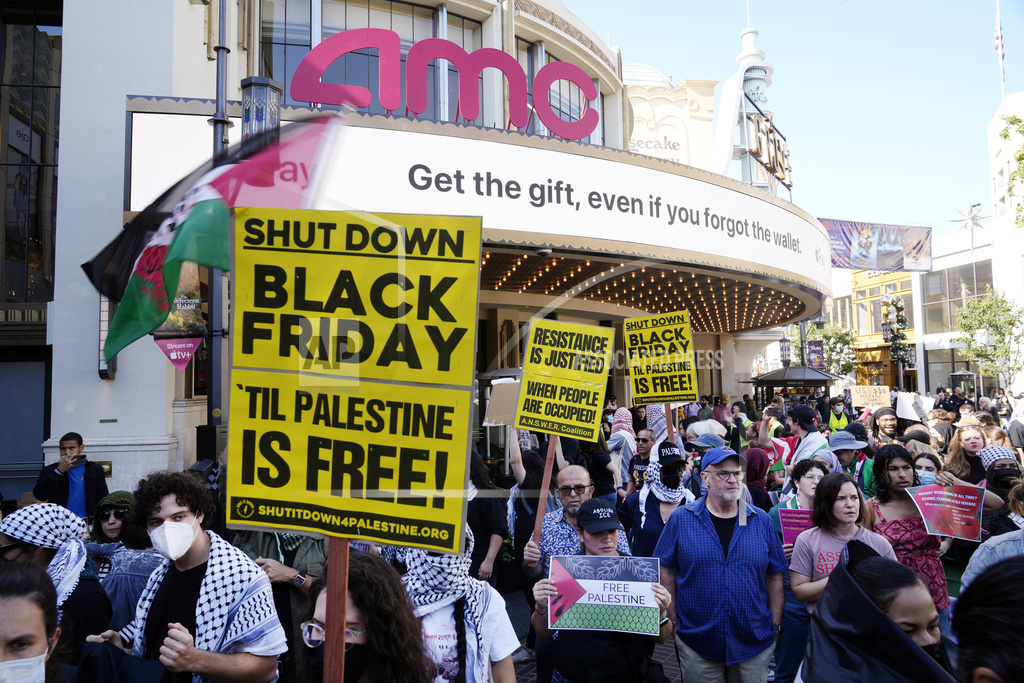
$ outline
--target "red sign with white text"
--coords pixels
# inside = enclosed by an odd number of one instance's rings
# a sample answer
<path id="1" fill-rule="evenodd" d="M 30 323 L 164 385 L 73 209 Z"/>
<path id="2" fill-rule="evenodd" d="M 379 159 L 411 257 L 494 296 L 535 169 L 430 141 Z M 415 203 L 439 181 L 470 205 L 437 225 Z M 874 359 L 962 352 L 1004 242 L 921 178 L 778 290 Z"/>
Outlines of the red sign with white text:
<path id="1" fill-rule="evenodd" d="M 981 522 L 985 490 L 979 487 L 970 485 L 943 486 L 938 484 L 907 488 L 907 490 L 923 518 L 929 534 L 953 537 L 976 542 L 981 542 Z"/>
<path id="2" fill-rule="evenodd" d="M 402 60 L 400 35 L 394 31 L 374 28 L 344 30 L 319 43 L 298 63 L 290 88 L 290 97 L 301 102 L 369 107 L 373 95 L 366 87 L 321 81 L 330 65 L 343 56 L 357 50 L 376 49 L 379 54 L 378 98 L 381 106 L 388 111 L 399 110 L 402 100 Z M 424 113 L 428 105 L 427 70 L 433 59 L 444 59 L 455 66 L 459 74 L 459 111 L 466 120 L 475 120 L 479 114 L 478 76 L 484 68 L 496 68 L 504 75 L 508 86 L 509 122 L 518 128 L 526 128 L 530 118 L 526 72 L 514 57 L 497 48 L 484 48 L 468 53 L 454 42 L 437 38 L 428 38 L 413 44 L 406 57 L 406 109 L 414 114 Z M 565 121 L 551 107 L 548 96 L 534 97 L 533 108 L 542 124 L 554 134 L 565 139 L 580 140 L 590 135 L 599 125 L 600 115 L 596 109 L 587 108 L 578 121 Z M 594 82 L 579 66 L 563 61 L 553 61 L 537 71 L 533 84 L 533 93 L 547 93 L 556 81 L 565 80 L 578 86 L 587 101 L 597 101 L 599 94 Z M 463 87 L 463 83 L 471 83 L 472 87 Z"/>

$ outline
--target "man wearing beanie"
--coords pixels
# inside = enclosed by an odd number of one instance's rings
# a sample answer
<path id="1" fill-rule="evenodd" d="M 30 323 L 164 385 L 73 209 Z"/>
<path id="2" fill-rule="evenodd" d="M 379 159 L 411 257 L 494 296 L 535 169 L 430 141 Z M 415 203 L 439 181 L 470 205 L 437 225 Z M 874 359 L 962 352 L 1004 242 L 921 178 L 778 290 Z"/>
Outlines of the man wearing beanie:
<path id="1" fill-rule="evenodd" d="M 872 415 L 875 431 L 875 440 L 876 448 L 881 446 L 895 443 L 896 439 L 899 435 L 897 431 L 897 419 L 896 412 L 890 407 L 883 407 L 875 410 Z"/>
<path id="2" fill-rule="evenodd" d="M 817 428 L 818 413 L 812 407 L 805 405 L 797 405 L 790 409 L 787 420 L 792 436 L 769 438 L 767 426 L 768 419 L 767 408 L 762 421 L 759 436 L 759 443 L 763 444 L 773 463 L 780 460 L 786 463 L 787 471 L 798 461 L 813 457 L 816 452 L 828 450 L 828 442 Z M 788 480 L 783 493 L 790 493 L 793 485 Z"/>

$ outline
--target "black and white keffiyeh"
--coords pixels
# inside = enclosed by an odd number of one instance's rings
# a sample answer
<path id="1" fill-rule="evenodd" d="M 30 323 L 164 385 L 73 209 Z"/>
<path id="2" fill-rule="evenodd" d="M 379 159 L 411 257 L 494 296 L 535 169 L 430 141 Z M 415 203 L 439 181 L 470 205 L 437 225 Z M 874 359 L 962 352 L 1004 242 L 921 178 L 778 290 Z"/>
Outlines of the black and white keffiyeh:
<path id="1" fill-rule="evenodd" d="M 0 522 L 0 532 L 7 538 L 39 547 L 53 549 L 57 551 L 47 568 L 47 572 L 53 582 L 57 592 L 57 603 L 59 609 L 77 586 L 87 559 L 87 552 L 82 538 L 87 530 L 85 521 L 63 506 L 51 503 L 41 503 L 27 506 L 5 517 Z"/>
<path id="2" fill-rule="evenodd" d="M 484 635 L 482 626 L 486 583 L 470 576 L 471 555 L 474 545 L 474 537 L 468 525 L 465 529 L 467 540 L 465 552 L 458 554 L 432 554 L 417 548 L 407 548 L 405 555 L 407 572 L 402 579 L 414 608 L 414 613 L 418 618 L 452 604 L 464 596 L 466 602 L 465 615 L 473 624 L 481 654 L 476 660 L 484 667 L 489 666 L 489 659 L 483 651 Z M 486 668 L 483 677 L 478 680 L 487 680 Z"/>
<path id="3" fill-rule="evenodd" d="M 246 646 L 258 641 L 264 651 L 260 655 L 281 654 L 287 650 L 286 638 L 274 605 L 271 584 L 265 573 L 246 555 L 216 534 L 206 531 L 211 543 L 207 569 L 201 584 L 199 599 L 196 605 L 197 630 L 194 636 L 195 647 L 202 650 L 224 653 L 247 651 Z M 134 656 L 142 656 L 145 651 L 144 637 L 147 618 L 154 598 L 171 564 L 170 560 L 165 560 L 151 575 L 139 600 L 134 621 L 119 631 L 123 639 L 132 643 Z M 193 674 L 193 682 L 208 680 L 197 674 Z"/>
<path id="4" fill-rule="evenodd" d="M 662 483 L 660 475 L 662 466 L 661 462 L 656 460 L 652 457 L 647 469 L 646 482 L 640 493 L 639 500 L 639 508 L 641 512 L 641 528 L 645 524 L 647 512 L 647 499 L 652 492 L 659 501 L 667 503 L 678 504 L 685 500 L 691 502 L 696 499 L 680 480 L 679 488 L 671 489 Z"/>

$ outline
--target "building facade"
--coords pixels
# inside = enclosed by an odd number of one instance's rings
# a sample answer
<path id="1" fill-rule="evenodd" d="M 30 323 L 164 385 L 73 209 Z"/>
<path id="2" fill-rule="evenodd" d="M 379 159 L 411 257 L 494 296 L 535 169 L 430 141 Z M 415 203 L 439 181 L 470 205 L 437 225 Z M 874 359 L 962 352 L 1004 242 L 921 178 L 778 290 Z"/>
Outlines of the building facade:
<path id="1" fill-rule="evenodd" d="M 613 327 L 620 337 L 623 319 L 686 308 L 693 321 L 701 393 L 741 393 L 752 363 L 778 325 L 817 315 L 830 293 L 828 242 L 821 225 L 798 206 L 739 179 L 629 151 L 636 109 L 630 104 L 621 58 L 557 0 L 469 0 L 445 3 L 351 0 L 242 0 L 228 3 L 228 115 L 238 122 L 241 79 L 252 75 L 272 77 L 283 85 L 283 122 L 338 105 L 296 99 L 292 87 L 301 63 L 313 51 L 349 45 L 328 61 L 315 83 L 364 87 L 370 101 L 345 115 L 348 126 L 338 154 L 353 160 L 329 180 L 332 191 L 317 208 L 483 216 L 484 236 L 481 272 L 477 372 L 482 383 L 521 366 L 522 332 L 535 315 Z M 18 180 L 8 175 L 8 259 L 28 266 L 41 303 L 30 313 L 5 313 L 5 332 L 14 316 L 46 316 L 26 347 L 26 364 L 40 356 L 46 393 L 45 424 L 25 445 L 29 463 L 56 460 L 56 438 L 69 429 L 83 433 L 91 458 L 111 464 L 110 488 L 130 488 L 151 469 L 188 467 L 195 458 L 195 426 L 205 423 L 205 400 L 196 373 L 178 374 L 150 338 L 141 339 L 118 354 L 116 374 L 102 375 L 100 349 L 107 308 L 79 268 L 113 238 L 127 219 L 210 155 L 219 3 L 169 2 L 103 6 L 72 0 L 56 5 L 62 79 L 54 85 L 40 66 L 40 87 L 62 111 L 60 144 L 42 120 L 26 153 L 8 140 L 8 160 L 40 178 L 28 195 L 36 209 L 53 200 L 54 176 L 60 180 L 51 232 L 40 217 L 39 243 L 53 242 L 51 295 L 45 290 L 46 249 L 17 261 Z M 628 382 L 622 362 L 613 367 L 609 389 L 628 404 Z M 476 59 L 503 59 L 490 49 L 512 57 L 505 70 L 472 68 Z M 438 178 L 462 171 L 465 191 L 445 191 Z M 442 47 L 453 60 L 408 58 Z M 46 40 L 45 19 L 35 18 L 29 34 Z M 710 149 L 707 126 L 690 148 Z M 365 45 L 382 39 L 398 47 L 393 53 Z"/>

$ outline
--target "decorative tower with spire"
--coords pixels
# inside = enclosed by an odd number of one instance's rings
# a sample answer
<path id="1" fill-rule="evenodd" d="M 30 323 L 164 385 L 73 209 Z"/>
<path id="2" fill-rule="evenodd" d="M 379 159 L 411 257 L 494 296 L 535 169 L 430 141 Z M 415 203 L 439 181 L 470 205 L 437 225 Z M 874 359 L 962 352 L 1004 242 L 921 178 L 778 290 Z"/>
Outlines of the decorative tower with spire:
<path id="1" fill-rule="evenodd" d="M 777 194 L 781 166 L 785 165 L 788 172 L 788 160 L 780 157 L 785 156 L 785 143 L 771 124 L 772 113 L 764 106 L 768 100 L 766 91 L 772 82 L 773 66 L 764 61 L 765 53 L 756 47 L 757 29 L 749 26 L 741 32 L 742 49 L 736 60 L 743 72 L 742 89 L 746 97 L 741 99 L 738 114 L 738 124 L 740 129 L 739 142 L 734 151 L 734 159 L 740 159 L 743 181 L 773 194 Z"/>

